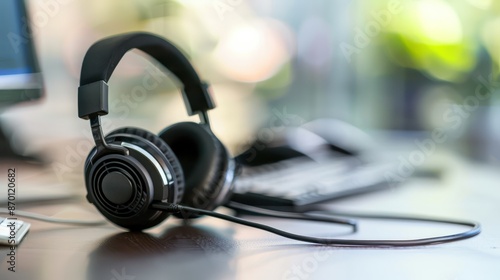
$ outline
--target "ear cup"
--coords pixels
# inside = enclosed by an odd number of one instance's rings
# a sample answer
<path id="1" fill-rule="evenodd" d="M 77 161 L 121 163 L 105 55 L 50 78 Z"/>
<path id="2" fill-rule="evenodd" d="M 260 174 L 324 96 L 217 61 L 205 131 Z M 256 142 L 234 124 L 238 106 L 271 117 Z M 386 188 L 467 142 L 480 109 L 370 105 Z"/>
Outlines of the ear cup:
<path id="1" fill-rule="evenodd" d="M 85 171 L 87 175 L 86 179 L 87 199 L 109 220 L 119 226 L 132 230 L 141 230 L 156 225 L 165 219 L 169 215 L 153 209 L 147 206 L 153 201 L 154 191 L 151 177 L 140 161 L 133 157 L 129 156 L 113 154 L 109 154 L 102 157 L 97 158 L 96 161 L 89 163 L 88 167 Z"/>
<path id="2" fill-rule="evenodd" d="M 174 153 L 166 143 L 160 138 L 156 135 L 146 130 L 134 127 L 124 127 L 111 132 L 107 137 L 111 137 L 115 135 L 122 134 L 129 134 L 134 135 L 147 140 L 157 147 L 160 150 L 172 167 L 174 179 L 177 183 L 177 197 L 173 203 L 178 203 L 182 200 L 184 192 L 185 186 L 184 174 L 179 161 Z"/>
<path id="3" fill-rule="evenodd" d="M 182 204 L 194 207 L 212 210 L 218 206 L 215 202 L 220 201 L 220 195 L 228 193 L 224 191 L 224 181 L 229 162 L 229 158 L 226 150 L 222 144 L 210 130 L 209 128 L 199 124 L 190 122 L 184 122 L 175 124 L 160 132 L 159 137 L 170 147 L 177 157 L 183 170 L 185 177 L 185 190 Z"/>
<path id="4" fill-rule="evenodd" d="M 131 230 L 141 230 L 157 225 L 168 217 L 170 213 L 150 208 L 150 204 L 155 200 L 167 200 L 172 203 L 177 203 L 181 201 L 184 188 L 184 181 L 181 167 L 175 155 L 163 141 L 155 135 L 146 131 L 135 128 L 122 128 L 114 131 L 106 136 L 106 142 L 128 148 L 128 155 L 114 154 L 107 154 L 96 158 L 96 147 L 91 151 L 85 165 L 86 183 L 88 193 L 87 197 L 89 201 L 94 204 L 107 219 L 118 225 Z"/>

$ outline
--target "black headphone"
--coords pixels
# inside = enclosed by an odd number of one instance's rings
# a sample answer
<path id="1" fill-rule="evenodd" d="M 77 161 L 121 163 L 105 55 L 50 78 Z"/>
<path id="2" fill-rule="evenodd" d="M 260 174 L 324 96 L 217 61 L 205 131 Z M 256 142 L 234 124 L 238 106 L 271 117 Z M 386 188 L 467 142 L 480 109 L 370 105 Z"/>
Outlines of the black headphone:
<path id="1" fill-rule="evenodd" d="M 207 84 L 202 83 L 196 72 L 183 54 L 173 45 L 164 39 L 148 33 L 129 33 L 104 39 L 91 46 L 84 58 L 78 92 L 78 113 L 80 118 L 90 120 L 93 135 L 96 145 L 91 151 L 85 163 L 85 177 L 88 201 L 95 205 L 102 214 L 112 222 L 127 229 L 136 230 L 145 229 L 156 225 L 165 219 L 170 213 L 150 208 L 152 201 L 159 201 L 186 205 L 211 211 L 225 202 L 230 193 L 235 175 L 235 164 L 226 149 L 210 129 L 207 111 L 215 107 L 208 90 Z M 104 137 L 100 123 L 100 116 L 108 114 L 108 81 L 115 68 L 125 53 L 134 48 L 142 51 L 154 58 L 173 73 L 183 85 L 183 96 L 189 115 L 200 114 L 201 123 L 186 122 L 178 123 L 166 128 L 157 135 L 139 128 L 127 127 L 115 130 Z"/>
<path id="2" fill-rule="evenodd" d="M 339 214 L 322 210 L 317 213 L 296 213 L 269 210 L 229 201 L 238 168 L 224 146 L 211 131 L 207 111 L 215 107 L 209 93 L 207 84 L 202 82 L 185 56 L 173 45 L 164 39 L 150 33 L 129 33 L 103 39 L 90 47 L 84 58 L 78 92 L 78 114 L 80 118 L 90 120 L 92 135 L 96 145 L 90 152 L 84 168 L 87 198 L 107 219 L 117 225 L 130 230 L 142 230 L 155 226 L 172 214 L 185 219 L 206 215 L 257 228 L 291 239 L 314 243 L 348 246 L 417 246 L 454 241 L 471 237 L 480 233 L 479 223 L 428 218 L 374 215 L 353 215 L 366 218 L 408 220 L 445 223 L 472 227 L 468 230 L 457 234 L 410 240 L 355 240 L 311 237 L 295 234 L 257 223 L 212 211 L 219 206 L 224 205 L 232 209 L 265 216 L 342 224 L 356 229 L 356 222 L 350 219 L 336 218 Z M 99 117 L 108 114 L 108 80 L 122 57 L 131 49 L 139 49 L 157 60 L 177 77 L 183 85 L 183 95 L 188 115 L 200 115 L 200 123 L 187 122 L 177 123 L 166 128 L 157 135 L 139 128 L 127 127 L 115 130 L 104 137 Z M 354 216 L 342 212 L 339 216 Z"/>

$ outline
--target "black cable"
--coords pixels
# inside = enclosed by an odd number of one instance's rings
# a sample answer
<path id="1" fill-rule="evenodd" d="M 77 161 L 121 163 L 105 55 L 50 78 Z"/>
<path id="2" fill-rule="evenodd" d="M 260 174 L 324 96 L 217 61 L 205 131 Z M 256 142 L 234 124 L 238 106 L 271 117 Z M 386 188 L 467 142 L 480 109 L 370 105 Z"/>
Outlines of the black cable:
<path id="1" fill-rule="evenodd" d="M 289 219 L 293 219 L 309 221 L 314 221 L 334 223 L 339 224 L 352 226 L 353 232 L 357 232 L 357 222 L 354 220 L 335 217 L 330 216 L 326 217 L 309 215 L 308 213 L 301 213 L 280 211 L 263 208 L 247 205 L 235 202 L 230 202 L 236 207 L 239 205 L 244 205 L 247 212 L 256 214 L 268 217 L 282 218 Z M 225 206 L 232 209 L 238 209 L 231 207 L 231 204 L 226 204 Z M 239 210 L 244 210 L 240 208 Z"/>
<path id="2" fill-rule="evenodd" d="M 310 214 L 313 213 L 323 214 L 337 216 L 350 217 L 370 219 L 378 219 L 395 220 L 418 221 L 438 223 L 443 223 L 457 225 L 468 226 L 474 228 L 480 228 L 479 223 L 475 222 L 457 220 L 449 219 L 444 219 L 431 217 L 390 214 L 379 213 L 375 214 L 371 214 L 360 212 L 348 212 L 333 210 L 318 205 L 318 207 L 315 207 L 305 212 L 298 212 L 303 214 L 308 213 Z"/>
<path id="3" fill-rule="evenodd" d="M 183 213 L 190 214 L 205 215 L 221 219 L 270 232 L 283 237 L 305 242 L 331 245 L 346 246 L 360 246 L 383 247 L 403 247 L 428 245 L 456 241 L 472 237 L 480 233 L 480 224 L 473 222 L 469 222 L 433 219 L 427 218 L 418 219 L 421 221 L 428 221 L 452 224 L 463 225 L 473 227 L 470 230 L 456 234 L 419 239 L 401 240 L 363 240 L 341 239 L 320 238 L 300 235 L 284 231 L 270 226 L 215 212 L 175 204 L 163 203 L 154 203 L 151 207 L 173 213 Z M 238 208 L 242 210 L 251 212 L 253 211 L 246 205 L 233 202 L 229 202 L 230 207 L 236 209 Z"/>
<path id="4" fill-rule="evenodd" d="M 332 217 L 316 216 L 300 213 L 286 212 L 270 210 L 262 208 L 252 207 L 254 206 L 248 206 L 249 211 L 253 213 L 259 214 L 267 217 L 271 217 L 288 219 L 292 219 L 308 221 L 312 221 L 332 223 L 350 226 L 353 232 L 357 232 L 357 222 L 351 219 L 347 219 Z M 168 205 L 168 207 L 173 207 L 168 209 L 161 208 L 153 203 L 152 207 L 155 208 L 172 212 L 173 211 L 180 213 L 184 212 L 188 216 L 191 214 L 200 214 L 209 215 L 204 212 L 203 213 L 200 211 L 207 211 L 201 209 L 178 205 L 172 204 Z M 163 205 L 160 207 L 166 207 L 167 204 L 163 203 L 158 203 L 158 205 Z M 195 213 L 194 210 L 195 209 L 200 213 Z M 178 206 L 178 209 L 174 208 Z"/>

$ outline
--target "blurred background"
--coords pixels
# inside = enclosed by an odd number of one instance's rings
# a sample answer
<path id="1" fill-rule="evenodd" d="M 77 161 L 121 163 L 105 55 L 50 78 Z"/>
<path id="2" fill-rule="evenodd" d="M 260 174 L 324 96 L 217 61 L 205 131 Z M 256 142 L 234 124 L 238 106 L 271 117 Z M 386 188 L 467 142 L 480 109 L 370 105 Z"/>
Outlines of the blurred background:
<path id="1" fill-rule="evenodd" d="M 354 125 L 376 137 L 388 140 L 403 139 L 414 147 L 414 139 L 433 139 L 432 133 L 440 133 L 442 141 L 435 142 L 436 146 L 478 161 L 499 164 L 500 151 L 495 144 L 500 140 L 500 124 L 498 66 L 500 55 L 500 40 L 495 31 L 500 28 L 500 3 L 492 0 L 376 0 L 369 1 L 335 0 L 292 1 L 238 0 L 29 0 L 30 21 L 46 89 L 44 99 L 7 108 L 1 117 L 9 126 L 16 143 L 24 143 L 22 153 L 42 153 L 48 157 L 59 180 L 81 178 L 82 165 L 92 144 L 88 122 L 77 118 L 77 91 L 82 60 L 87 48 L 100 38 L 124 32 L 147 31 L 164 36 L 184 51 L 203 79 L 210 83 L 217 108 L 210 113 L 214 131 L 236 156 L 258 137 L 274 137 L 260 133 L 262 127 L 297 126 L 318 118 L 334 118 Z M 110 115 L 103 119 L 105 132 L 124 126 L 139 126 L 155 132 L 175 122 L 197 119 L 187 117 L 176 80 L 160 71 L 138 52 L 127 53 L 110 81 Z M 154 83 L 147 90 L 143 85 L 145 77 Z M 390 148 L 386 143 L 379 149 Z"/>

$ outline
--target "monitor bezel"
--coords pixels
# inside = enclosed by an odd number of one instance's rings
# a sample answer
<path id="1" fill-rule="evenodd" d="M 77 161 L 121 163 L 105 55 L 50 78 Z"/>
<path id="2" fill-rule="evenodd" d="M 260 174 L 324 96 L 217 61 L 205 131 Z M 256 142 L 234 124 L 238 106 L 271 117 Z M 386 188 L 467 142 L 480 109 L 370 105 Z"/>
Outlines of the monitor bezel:
<path id="1" fill-rule="evenodd" d="M 8 75 L 0 75 L 0 106 L 2 107 L 17 103 L 39 99 L 43 97 L 45 93 L 43 80 L 34 43 L 33 32 L 31 31 L 31 27 L 29 23 L 29 12 L 26 5 L 25 0 L 15 1 L 19 4 L 21 17 L 26 19 L 27 27 L 29 36 L 26 41 L 28 51 L 31 56 L 31 62 L 33 69 L 33 73 L 27 73 Z"/>

